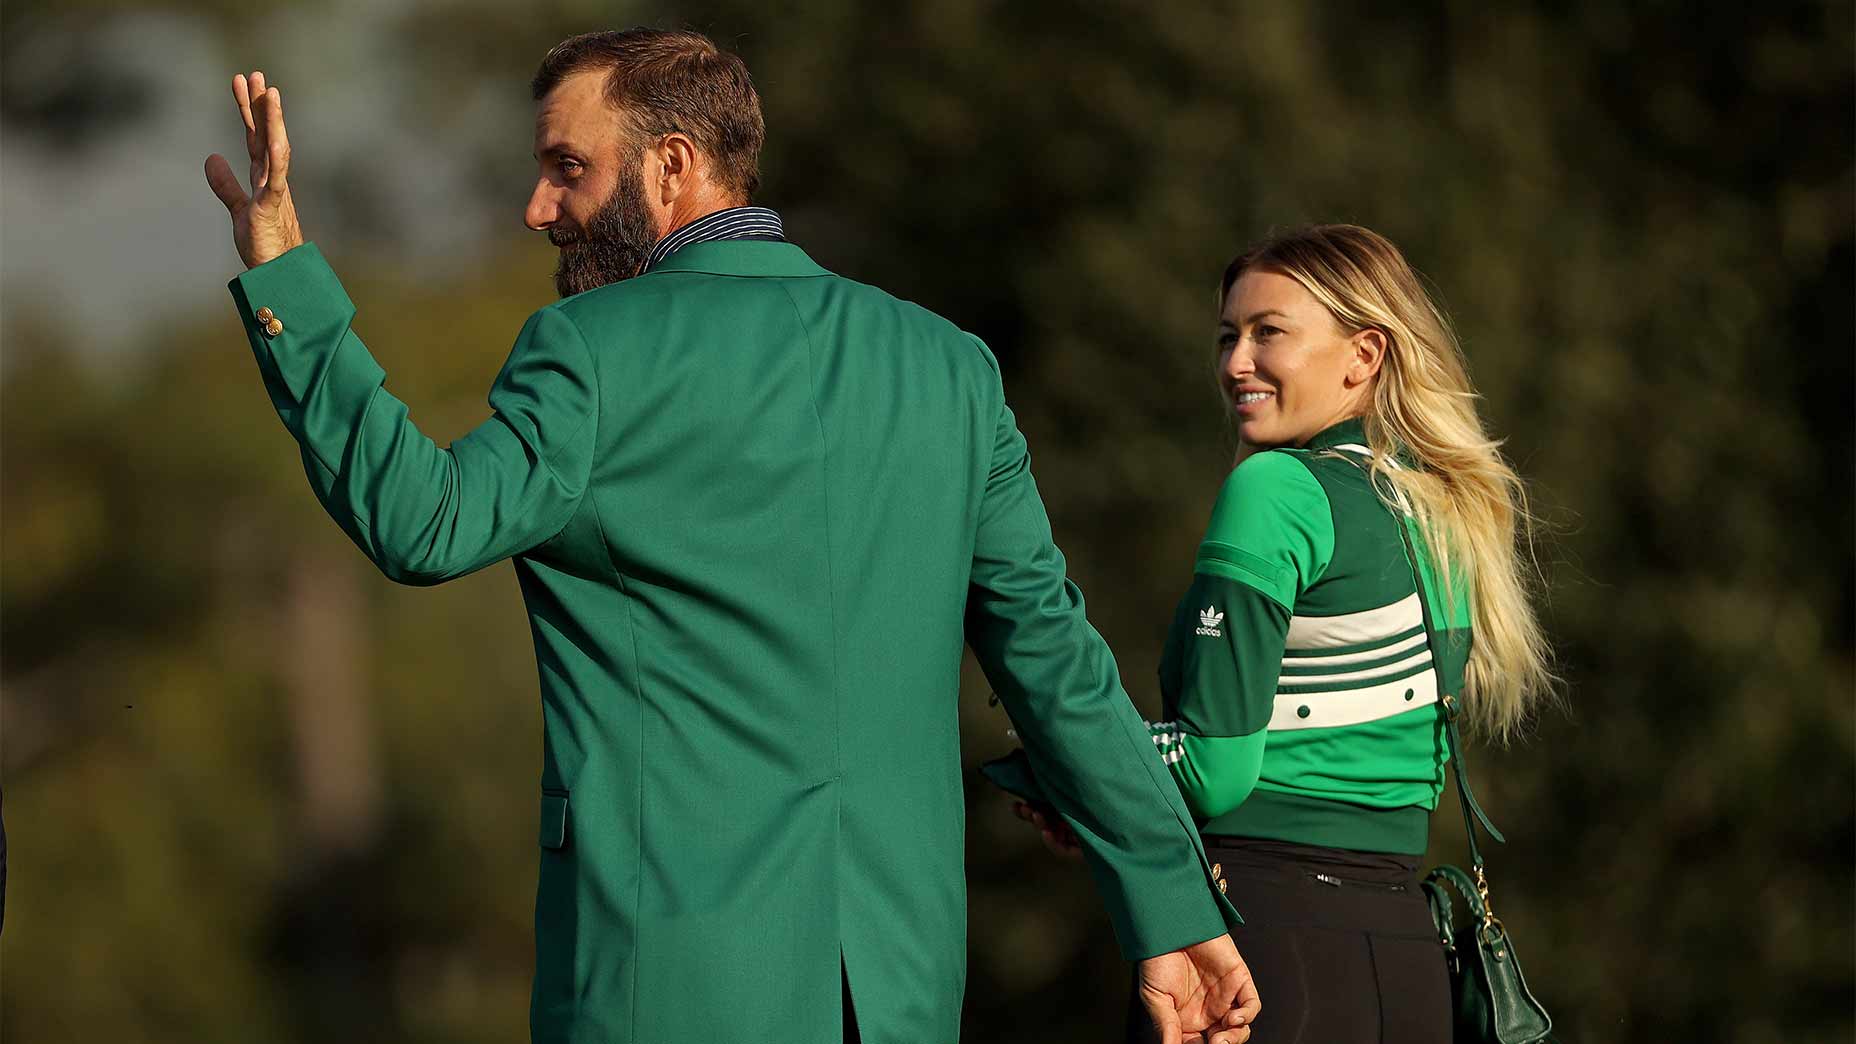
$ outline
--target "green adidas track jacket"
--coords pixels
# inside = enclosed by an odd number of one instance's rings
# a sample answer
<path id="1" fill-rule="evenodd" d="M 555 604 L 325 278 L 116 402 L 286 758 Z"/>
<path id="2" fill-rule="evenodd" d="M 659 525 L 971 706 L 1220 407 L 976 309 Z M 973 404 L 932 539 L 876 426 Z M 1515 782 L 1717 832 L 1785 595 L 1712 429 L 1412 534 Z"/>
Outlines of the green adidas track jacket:
<path id="1" fill-rule="evenodd" d="M 1205 832 L 1371 851 L 1417 854 L 1426 848 L 1429 812 L 1438 804 L 1447 754 L 1440 697 L 1460 693 L 1470 644 L 1468 596 L 1442 598 L 1416 524 L 1374 491 L 1362 424 L 1351 419 L 1324 430 L 1302 448 L 1264 451 L 1249 457 L 1228 476 L 1199 549 L 1193 578 L 1171 625 L 1161 666 L 1164 721 L 1151 725 L 1153 737 Z"/>

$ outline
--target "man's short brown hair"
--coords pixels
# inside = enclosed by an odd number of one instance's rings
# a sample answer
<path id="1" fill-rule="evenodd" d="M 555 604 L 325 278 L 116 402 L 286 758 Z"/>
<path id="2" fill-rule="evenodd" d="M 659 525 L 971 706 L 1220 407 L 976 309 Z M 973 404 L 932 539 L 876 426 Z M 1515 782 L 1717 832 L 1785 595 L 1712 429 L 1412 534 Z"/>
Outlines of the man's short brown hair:
<path id="1" fill-rule="evenodd" d="M 559 42 L 544 58 L 530 86 L 538 102 L 568 76 L 586 70 L 607 69 L 606 102 L 629 120 L 631 130 L 645 142 L 676 131 L 687 135 L 710 160 L 716 184 L 748 201 L 759 188 L 759 155 L 765 132 L 760 102 L 744 62 L 697 32 L 637 28 L 578 35 Z"/>

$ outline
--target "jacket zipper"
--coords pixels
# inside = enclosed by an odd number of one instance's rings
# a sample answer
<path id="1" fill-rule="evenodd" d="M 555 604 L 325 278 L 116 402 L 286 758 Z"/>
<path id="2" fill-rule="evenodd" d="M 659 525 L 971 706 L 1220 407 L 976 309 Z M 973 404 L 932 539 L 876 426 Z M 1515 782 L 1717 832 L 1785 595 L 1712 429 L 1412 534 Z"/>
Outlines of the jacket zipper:
<path id="1" fill-rule="evenodd" d="M 1401 893 L 1409 891 L 1406 885 L 1373 882 L 1342 878 L 1319 872 L 1313 872 L 1306 875 L 1321 883 L 1333 887 L 1347 887 L 1366 888 Z"/>

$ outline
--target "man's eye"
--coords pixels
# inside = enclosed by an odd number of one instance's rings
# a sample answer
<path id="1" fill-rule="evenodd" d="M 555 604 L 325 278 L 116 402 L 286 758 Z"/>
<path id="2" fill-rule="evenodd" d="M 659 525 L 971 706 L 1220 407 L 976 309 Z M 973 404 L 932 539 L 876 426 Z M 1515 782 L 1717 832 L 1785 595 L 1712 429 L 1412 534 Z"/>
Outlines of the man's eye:
<path id="1" fill-rule="evenodd" d="M 578 175 L 582 169 L 581 163 L 568 159 L 564 159 L 560 161 L 560 168 L 564 174 L 571 175 Z"/>

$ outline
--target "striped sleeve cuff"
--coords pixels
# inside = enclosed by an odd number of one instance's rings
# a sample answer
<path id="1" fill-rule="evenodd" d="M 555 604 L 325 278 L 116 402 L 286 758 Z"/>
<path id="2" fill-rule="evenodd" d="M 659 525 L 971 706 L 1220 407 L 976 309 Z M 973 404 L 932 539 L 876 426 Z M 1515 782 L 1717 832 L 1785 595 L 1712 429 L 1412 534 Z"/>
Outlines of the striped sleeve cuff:
<path id="1" fill-rule="evenodd" d="M 1169 722 L 1148 722 L 1150 737 L 1161 757 L 1162 762 L 1170 766 L 1184 757 L 1183 732 L 1178 721 Z"/>

